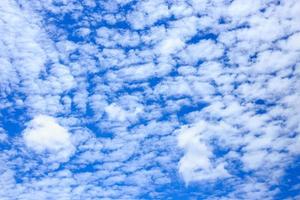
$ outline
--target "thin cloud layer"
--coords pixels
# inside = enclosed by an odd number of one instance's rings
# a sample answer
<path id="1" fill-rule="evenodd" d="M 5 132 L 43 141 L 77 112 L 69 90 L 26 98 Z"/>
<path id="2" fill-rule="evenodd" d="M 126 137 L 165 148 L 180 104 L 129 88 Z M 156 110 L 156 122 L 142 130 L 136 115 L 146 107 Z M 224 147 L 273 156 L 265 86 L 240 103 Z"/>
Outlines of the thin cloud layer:
<path id="1" fill-rule="evenodd" d="M 1 0 L 0 8 L 0 199 L 123 199 L 298 199 L 300 139 L 300 64 L 300 2 L 296 0 L 231 1 L 223 0 L 195 0 L 183 1 L 147 0 L 139 1 L 49 0 L 45 1 Z"/>

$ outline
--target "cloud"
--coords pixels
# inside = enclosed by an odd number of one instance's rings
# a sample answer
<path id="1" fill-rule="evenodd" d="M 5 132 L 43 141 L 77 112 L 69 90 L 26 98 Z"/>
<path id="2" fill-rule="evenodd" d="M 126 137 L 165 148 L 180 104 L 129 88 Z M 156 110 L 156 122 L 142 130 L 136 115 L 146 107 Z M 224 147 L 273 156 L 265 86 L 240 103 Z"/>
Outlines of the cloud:
<path id="1" fill-rule="evenodd" d="M 8 137 L 4 129 L 0 127 L 0 142 L 5 142 L 8 138 Z"/>
<path id="2" fill-rule="evenodd" d="M 48 116 L 40 115 L 33 118 L 28 124 L 26 128 L 23 133 L 23 138 L 25 143 L 27 147 L 41 154 L 48 152 L 54 155 L 56 159 L 60 160 L 67 161 L 74 151 L 74 146 L 73 146 L 70 138 L 70 134 L 67 129 L 61 126 L 57 123 L 55 118 Z"/>
<path id="3" fill-rule="evenodd" d="M 189 45 L 186 49 L 180 56 L 181 56 L 183 61 L 188 64 L 196 64 L 197 61 L 202 60 L 210 60 L 215 59 L 221 57 L 223 53 L 223 49 L 221 45 L 216 44 L 211 40 L 203 40 L 198 43 Z"/>
<path id="4" fill-rule="evenodd" d="M 178 134 L 177 138 L 179 147 L 183 148 L 185 152 L 184 156 L 180 159 L 179 166 L 179 171 L 182 175 L 184 179 L 187 184 L 192 181 L 201 181 L 216 180 L 214 179 L 229 177 L 230 175 L 224 167 L 225 163 L 218 163 L 215 161 L 213 161 L 213 153 L 210 147 L 202 139 L 201 135 L 207 127 L 205 122 L 199 122 L 192 127 L 181 127 Z"/>
<path id="5" fill-rule="evenodd" d="M 295 0 L 247 2 L 240 0 L 227 1 L 211 0 L 172 1 L 152 0 L 133 1 L 129 0 L 96 1 L 56 0 L 43 1 L 3 0 L 0 5 L 0 142 L 0 196 L 6 199 L 29 199 L 35 196 L 40 199 L 56 198 L 61 199 L 221 199 L 273 199 L 283 193 L 283 182 L 290 173 L 287 169 L 294 165 L 298 167 L 300 122 L 299 105 L 300 100 L 299 39 L 299 1 Z"/>

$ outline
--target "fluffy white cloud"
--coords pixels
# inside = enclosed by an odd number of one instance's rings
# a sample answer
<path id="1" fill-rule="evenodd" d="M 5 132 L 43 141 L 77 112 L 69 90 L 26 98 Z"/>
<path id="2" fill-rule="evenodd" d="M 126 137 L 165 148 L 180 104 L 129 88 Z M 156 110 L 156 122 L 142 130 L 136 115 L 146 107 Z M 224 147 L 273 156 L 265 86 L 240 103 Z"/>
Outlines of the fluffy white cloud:
<path id="1" fill-rule="evenodd" d="M 31 120 L 28 124 L 26 128 L 23 133 L 23 138 L 25 143 L 27 147 L 39 153 L 44 153 L 49 152 L 50 154 L 54 154 L 56 159 L 66 161 L 71 156 L 74 151 L 74 147 L 72 143 L 70 138 L 70 134 L 67 129 L 58 124 L 55 118 L 48 116 L 42 115 L 38 115 Z"/>
<path id="2" fill-rule="evenodd" d="M 124 0 L 101 1 L 51 0 L 47 1 L 3 0 L 0 4 L 0 106 L 0 128 L 0 142 L 6 150 L 0 152 L 0 196 L 6 199 L 30 199 L 33 195 L 40 199 L 55 198 L 64 199 L 167 199 L 171 194 L 180 194 L 186 191 L 184 187 L 176 188 L 181 181 L 172 176 L 178 172 L 187 184 L 195 184 L 209 188 L 220 180 L 229 187 L 231 191 L 220 189 L 221 196 L 209 194 L 208 199 L 238 199 L 242 196 L 248 199 L 273 199 L 279 190 L 278 186 L 285 170 L 299 154 L 299 123 L 300 81 L 299 59 L 300 3 L 296 0 L 245 2 L 241 0 L 226 1 L 218 0 L 165 1 L 159 0 L 144 0 L 140 1 Z M 23 128 L 23 121 L 34 116 L 19 139 L 18 124 Z M 71 135 L 65 127 L 73 126 Z M 48 161 L 70 161 L 63 164 Z M 59 120 L 48 116 L 59 116 Z"/>
<path id="3" fill-rule="evenodd" d="M 213 180 L 219 178 L 223 178 L 231 176 L 224 167 L 225 164 L 214 161 L 213 157 L 213 153 L 211 149 L 205 142 L 206 142 L 201 134 L 204 134 L 204 130 L 208 128 L 205 122 L 201 121 L 191 127 L 181 127 L 178 134 L 177 138 L 179 146 L 184 149 L 185 153 L 183 157 L 180 159 L 179 166 L 179 171 L 182 175 L 187 184 L 193 181 L 200 181 Z"/>
<path id="4" fill-rule="evenodd" d="M 223 49 L 222 45 L 218 44 L 216 44 L 211 40 L 203 40 L 199 42 L 198 43 L 189 45 L 186 49 L 186 50 L 182 52 L 183 53 L 179 55 L 181 56 L 183 61 L 189 64 L 195 64 L 197 61 L 202 60 L 210 60 L 215 59 L 221 57 L 223 53 Z"/>

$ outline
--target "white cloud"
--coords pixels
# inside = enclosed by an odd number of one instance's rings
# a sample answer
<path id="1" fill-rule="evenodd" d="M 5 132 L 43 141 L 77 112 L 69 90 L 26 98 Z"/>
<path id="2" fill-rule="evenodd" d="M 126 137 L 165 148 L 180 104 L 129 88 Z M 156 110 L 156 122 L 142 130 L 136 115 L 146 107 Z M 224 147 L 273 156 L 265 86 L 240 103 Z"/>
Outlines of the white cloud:
<path id="1" fill-rule="evenodd" d="M 54 157 L 59 160 L 67 161 L 74 151 L 74 147 L 70 139 L 70 134 L 67 129 L 63 127 L 58 124 L 55 118 L 48 116 L 42 115 L 38 115 L 31 120 L 28 124 L 26 128 L 23 133 L 23 138 L 25 143 L 27 147 L 37 152 L 42 154 L 50 151 L 50 154 L 54 154 Z"/>
<path id="2" fill-rule="evenodd" d="M 11 137 L 9 128 L 0 137 L 12 142 L 7 150 L 0 153 L 0 194 L 8 199 L 30 199 L 33 195 L 39 198 L 78 199 L 140 199 L 143 193 L 154 199 L 161 199 L 169 195 L 156 189 L 161 187 L 168 188 L 181 182 L 171 176 L 179 170 L 184 182 L 209 187 L 220 179 L 232 190 L 218 199 L 237 199 L 242 196 L 248 199 L 272 199 L 277 191 L 278 181 L 295 156 L 299 156 L 299 109 L 300 95 L 299 44 L 299 0 L 248 2 L 240 0 L 228 1 L 211 0 L 175 1 L 154 0 L 150 1 L 97 1 L 89 0 L 79 3 L 75 0 L 64 1 L 45 1 L 5 0 L 0 2 L 0 107 L 7 110 L 10 115 L 0 113 L 2 119 L 10 118 L 21 110 L 25 119 L 35 116 L 23 133 L 23 138 Z M 43 161 L 70 161 L 59 168 L 59 162 L 49 163 Z M 65 127 L 72 126 L 72 135 Z M 54 118 L 48 116 L 60 116 L 59 121 Z M 175 192 L 185 192 L 184 187 Z"/>
<path id="3" fill-rule="evenodd" d="M 213 180 L 215 179 L 229 177 L 230 175 L 224 167 L 224 163 L 218 163 L 213 161 L 213 155 L 212 151 L 209 146 L 208 147 L 202 135 L 204 130 L 208 128 L 205 122 L 200 122 L 191 127 L 181 127 L 178 134 L 177 138 L 179 147 L 183 148 L 185 152 L 184 156 L 180 159 L 179 166 L 179 171 L 182 175 L 187 185 L 189 182 L 198 181 Z"/>
<path id="4" fill-rule="evenodd" d="M 202 60 L 210 60 L 215 59 L 221 57 L 223 53 L 223 49 L 222 45 L 218 44 L 217 44 L 211 40 L 203 40 L 199 42 L 198 43 L 189 45 L 180 55 L 185 63 L 191 64 L 195 64 L 197 61 Z"/>
<path id="5" fill-rule="evenodd" d="M 119 106 L 115 104 L 112 104 L 108 106 L 105 109 L 105 110 L 108 115 L 109 119 L 114 121 L 115 120 L 121 121 L 125 121 L 127 117 L 127 115 L 126 111 Z"/>
<path id="6" fill-rule="evenodd" d="M 228 8 L 228 14 L 233 17 L 238 17 L 236 18 L 244 17 L 248 15 L 256 12 L 260 7 L 260 4 L 262 4 L 258 1 L 253 2 L 247 1 L 246 2 L 242 0 L 234 0 L 230 5 Z"/>
<path id="7" fill-rule="evenodd" d="M 0 127 L 0 142 L 5 142 L 8 138 L 8 137 L 4 129 Z"/>

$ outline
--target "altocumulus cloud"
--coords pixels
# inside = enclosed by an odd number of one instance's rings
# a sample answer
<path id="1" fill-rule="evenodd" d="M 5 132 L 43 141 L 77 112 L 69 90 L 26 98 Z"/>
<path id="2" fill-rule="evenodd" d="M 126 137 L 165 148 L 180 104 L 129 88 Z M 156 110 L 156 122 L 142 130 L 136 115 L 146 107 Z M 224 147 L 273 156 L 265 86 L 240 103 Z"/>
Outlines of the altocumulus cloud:
<path id="1" fill-rule="evenodd" d="M 234 199 L 299 199 L 300 141 L 300 2 L 296 0 L 265 0 L 259 1 L 229 0 L 101 0 L 45 0 L 41 1 L 11 0 L 1 0 L 0 5 L 0 199 L 61 199 L 65 200 L 88 199 Z"/>
<path id="2" fill-rule="evenodd" d="M 61 126 L 56 122 L 54 118 L 47 116 L 40 115 L 35 117 L 29 123 L 23 134 L 23 137 L 26 145 L 30 148 L 39 153 L 42 153 L 47 151 L 50 153 L 54 153 L 58 159 L 68 159 L 72 152 L 74 148 L 70 140 L 69 132 L 65 128 Z"/>

